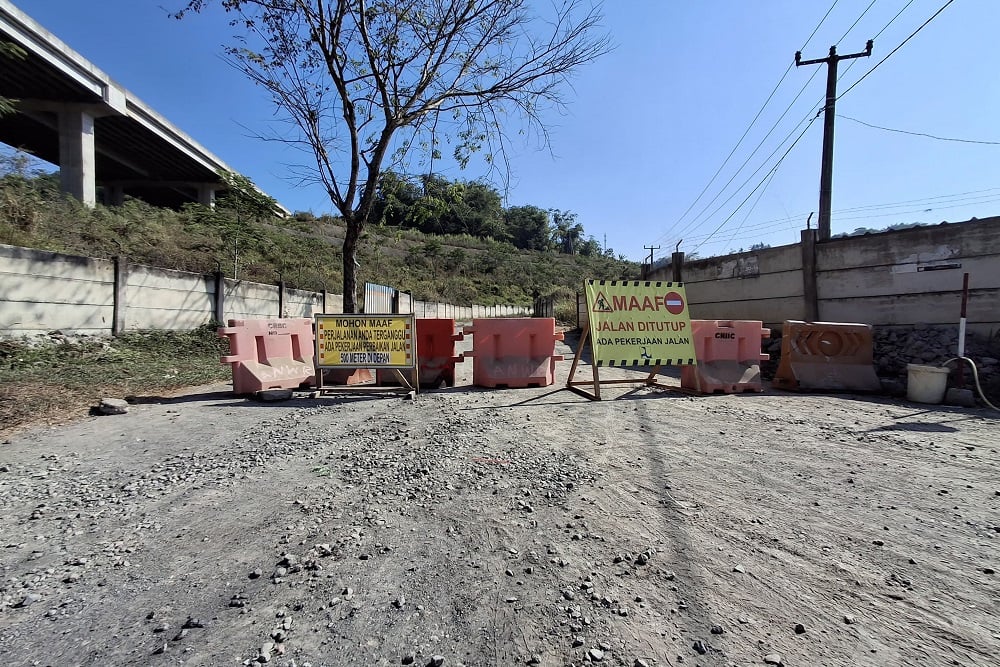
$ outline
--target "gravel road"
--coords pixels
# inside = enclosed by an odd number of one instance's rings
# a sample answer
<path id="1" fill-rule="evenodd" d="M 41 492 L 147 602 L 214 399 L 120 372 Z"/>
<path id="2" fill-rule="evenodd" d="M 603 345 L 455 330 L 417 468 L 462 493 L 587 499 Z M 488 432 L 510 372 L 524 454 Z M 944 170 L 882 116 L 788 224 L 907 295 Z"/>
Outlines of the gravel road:
<path id="1" fill-rule="evenodd" d="M 145 397 L 125 415 L 87 418 L 67 426 L 21 432 L 0 446 L 0 663 L 7 665 L 524 665 L 810 665 L 1000 665 L 1000 421 L 984 411 L 922 406 L 877 398 L 769 393 L 699 397 L 644 387 L 608 386 L 600 404 L 560 389 L 572 357 L 567 347 L 555 387 L 485 391 L 465 386 L 424 393 L 411 402 L 397 397 L 337 396 L 262 404 L 232 396 L 226 386 L 206 387 L 172 398 Z M 469 382 L 472 361 L 460 365 L 459 384 Z"/>

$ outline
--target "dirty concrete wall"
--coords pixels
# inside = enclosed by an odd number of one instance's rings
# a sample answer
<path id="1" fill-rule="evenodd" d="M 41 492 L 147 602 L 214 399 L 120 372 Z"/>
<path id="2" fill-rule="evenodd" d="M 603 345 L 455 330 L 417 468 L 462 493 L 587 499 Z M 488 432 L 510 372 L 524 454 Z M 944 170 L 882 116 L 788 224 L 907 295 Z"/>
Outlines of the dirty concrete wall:
<path id="1" fill-rule="evenodd" d="M 40 334 L 57 329 L 76 334 L 110 333 L 114 317 L 115 277 L 114 263 L 108 260 L 79 257 L 0 244 L 0 335 L 15 336 Z"/>
<path id="2" fill-rule="evenodd" d="M 780 322 L 786 319 L 802 319 L 805 309 L 801 251 L 798 244 L 684 263 L 683 276 L 692 319 L 721 320 L 763 320 L 769 322 Z M 668 275 L 652 279 L 667 280 L 672 276 Z M 767 313 L 767 318 L 758 317 L 762 313 Z"/>
<path id="3" fill-rule="evenodd" d="M 106 335 L 114 332 L 117 318 L 119 331 L 147 329 L 189 330 L 212 322 L 216 318 L 217 277 L 127 263 L 108 260 L 75 256 L 4 245 L 0 245 L 0 337 L 32 336 L 57 330 L 74 335 Z M 279 286 L 222 278 L 223 302 L 221 321 L 280 317 L 309 317 L 319 312 L 343 313 L 343 296 L 338 294 L 286 288 L 280 297 Z M 400 302 L 401 312 L 413 312 L 418 317 L 444 317 L 469 322 L 473 317 L 530 316 L 530 308 L 517 306 L 469 306 L 417 301 L 406 295 Z"/>
<path id="4" fill-rule="evenodd" d="M 215 287 L 215 277 L 139 265 L 129 265 L 125 281 L 125 302 L 128 306 L 124 318 L 125 330 L 163 329 L 168 330 L 190 330 L 212 322 Z"/>
<path id="5" fill-rule="evenodd" d="M 1000 216 L 978 220 L 874 233 L 862 236 L 834 239 L 816 245 L 816 284 L 818 321 L 865 322 L 884 327 L 958 323 L 963 273 L 970 272 L 969 330 L 986 335 L 1000 328 Z M 775 328 L 787 319 L 808 319 L 801 244 L 792 245 L 686 262 L 682 271 L 693 319 L 737 319 L 760 320 Z M 671 266 L 656 267 L 649 275 L 650 280 L 671 280 Z"/>
<path id="6" fill-rule="evenodd" d="M 951 324 L 959 322 L 963 273 L 970 273 L 970 296 L 968 304 L 968 319 L 971 329 L 983 332 L 1000 328 L 1000 217 L 980 221 L 915 228 L 828 241 L 817 246 L 817 284 L 821 319 L 832 321 L 856 321 L 885 326 Z"/>

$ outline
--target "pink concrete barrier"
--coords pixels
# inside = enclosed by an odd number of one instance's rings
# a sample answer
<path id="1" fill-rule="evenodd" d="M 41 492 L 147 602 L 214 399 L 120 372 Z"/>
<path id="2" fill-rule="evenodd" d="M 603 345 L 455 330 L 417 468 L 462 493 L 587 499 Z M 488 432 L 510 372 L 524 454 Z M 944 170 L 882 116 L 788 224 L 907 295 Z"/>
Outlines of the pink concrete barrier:
<path id="1" fill-rule="evenodd" d="M 313 321 L 308 318 L 287 318 L 281 319 L 246 320 L 229 320 L 229 326 L 218 328 L 219 337 L 228 337 L 230 342 L 230 354 L 221 358 L 221 363 L 232 365 L 234 391 L 238 394 L 249 394 L 268 389 L 295 388 L 304 383 L 312 383 L 314 379 L 314 336 L 312 327 Z"/>
<path id="2" fill-rule="evenodd" d="M 752 391 L 757 392 L 764 391 L 758 362 L 769 359 L 769 355 L 761 352 L 761 339 L 770 337 L 770 330 L 763 328 L 761 321 L 691 320 L 692 333 L 696 354 L 697 366 L 682 366 L 681 383 L 683 388 L 703 393 L 736 393 Z"/>
<path id="3" fill-rule="evenodd" d="M 473 358 L 473 384 L 484 387 L 505 387 L 516 388 L 534 386 L 547 386 L 553 383 L 556 362 L 564 358 L 560 355 L 555 355 L 555 342 L 564 338 L 562 332 L 555 332 L 555 318 L 491 318 L 473 320 L 473 324 L 464 328 L 464 334 L 473 334 L 473 350 L 464 355 Z"/>

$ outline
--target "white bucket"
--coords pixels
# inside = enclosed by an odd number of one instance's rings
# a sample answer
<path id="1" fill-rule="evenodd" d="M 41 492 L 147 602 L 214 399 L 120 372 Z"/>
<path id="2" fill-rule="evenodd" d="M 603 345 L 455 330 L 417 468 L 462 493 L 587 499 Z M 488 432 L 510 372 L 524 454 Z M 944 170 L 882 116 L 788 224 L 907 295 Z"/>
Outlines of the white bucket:
<path id="1" fill-rule="evenodd" d="M 908 364 L 907 399 L 914 402 L 929 404 L 941 404 L 946 393 L 948 376 L 950 369 L 916 364 Z"/>

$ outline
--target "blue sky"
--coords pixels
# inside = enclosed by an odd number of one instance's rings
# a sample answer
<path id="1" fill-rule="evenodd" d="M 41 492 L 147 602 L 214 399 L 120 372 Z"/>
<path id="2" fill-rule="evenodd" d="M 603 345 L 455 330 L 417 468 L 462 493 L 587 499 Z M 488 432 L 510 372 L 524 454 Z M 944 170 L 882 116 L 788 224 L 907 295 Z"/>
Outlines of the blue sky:
<path id="1" fill-rule="evenodd" d="M 552 150 L 538 149 L 536 143 L 515 144 L 511 165 L 514 175 L 505 203 L 574 211 L 589 235 L 634 260 L 648 256 L 644 246 L 660 246 L 654 257 L 668 255 L 678 241 L 687 253 L 720 254 L 758 243 L 777 245 L 796 241 L 809 213 L 817 210 L 823 118 L 808 124 L 825 93 L 826 66 L 788 67 L 800 47 L 805 59 L 824 57 L 833 43 L 841 54 L 859 51 L 878 33 L 872 58 L 841 62 L 841 94 L 948 2 L 939 0 L 787 0 L 617 1 L 604 3 L 605 26 L 618 48 L 574 77 L 567 113 L 550 117 Z M 939 140 L 871 128 L 844 117 L 887 128 L 957 139 L 1000 143 L 1000 84 L 995 53 L 1000 5 L 996 0 L 957 0 L 837 102 L 832 232 L 904 222 L 939 223 L 1000 214 L 1000 145 Z M 333 212 L 322 188 L 300 186 L 288 177 L 288 163 L 303 159 L 278 144 L 261 142 L 251 136 L 276 120 L 268 99 L 220 59 L 221 48 L 231 31 L 218 10 L 177 22 L 166 17 L 183 0 L 13 0 L 17 6 L 290 209 Z M 463 171 L 453 167 L 441 171 L 450 178 L 478 179 L 485 171 L 475 165 Z M 750 131 L 713 183 L 709 182 L 749 126 Z M 788 147 L 804 128 L 806 132 L 766 180 Z M 774 95 L 752 127 L 751 122 L 773 90 Z"/>

